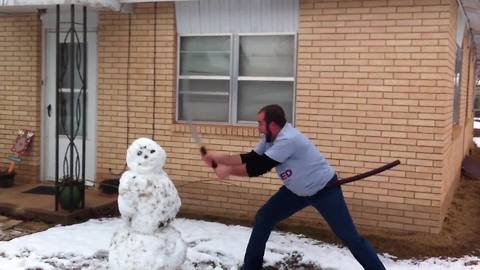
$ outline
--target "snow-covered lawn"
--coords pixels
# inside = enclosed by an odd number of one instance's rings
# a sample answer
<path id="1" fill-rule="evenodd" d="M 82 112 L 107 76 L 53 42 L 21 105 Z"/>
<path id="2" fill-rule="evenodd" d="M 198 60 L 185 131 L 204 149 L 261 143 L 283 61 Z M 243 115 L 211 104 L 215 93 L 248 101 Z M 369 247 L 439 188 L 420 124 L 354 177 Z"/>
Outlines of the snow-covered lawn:
<path id="1" fill-rule="evenodd" d="M 58 226 L 45 231 L 7 241 L 0 242 L 0 269 L 4 270 L 27 269 L 107 269 L 107 262 L 110 239 L 122 221 L 118 218 L 90 220 L 84 223 L 68 226 Z M 188 246 L 187 260 L 182 269 L 237 269 L 241 263 L 251 228 L 240 226 L 229 226 L 219 223 L 185 219 L 176 219 L 172 225 L 180 231 Z M 322 269 L 354 270 L 361 269 L 360 265 L 356 262 L 347 249 L 328 244 L 299 235 L 275 232 L 270 237 L 265 256 L 265 260 L 268 265 L 276 265 L 281 267 L 288 260 L 297 259 L 301 263 L 315 265 Z M 424 269 L 434 270 L 441 269 L 480 269 L 480 257 L 467 256 L 460 258 L 432 258 L 423 261 L 407 260 L 397 260 L 392 256 L 382 254 L 381 259 L 389 270 Z"/>

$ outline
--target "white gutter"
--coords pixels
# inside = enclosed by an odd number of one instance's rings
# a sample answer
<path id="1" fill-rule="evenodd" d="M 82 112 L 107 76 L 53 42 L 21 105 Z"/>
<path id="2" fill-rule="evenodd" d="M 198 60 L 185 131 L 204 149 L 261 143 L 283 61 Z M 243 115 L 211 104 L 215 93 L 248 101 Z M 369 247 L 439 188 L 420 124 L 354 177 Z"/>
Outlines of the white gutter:
<path id="1" fill-rule="evenodd" d="M 116 0 L 0 0 L 0 11 L 4 10 L 11 11 L 15 12 L 16 10 L 20 11 L 25 10 L 29 8 L 36 8 L 48 6 L 61 5 L 85 5 L 92 8 L 97 9 L 104 8 L 119 11 L 121 7 L 120 1 Z"/>
<path id="2" fill-rule="evenodd" d="M 33 12 L 37 12 L 38 9 L 46 9 L 54 7 L 56 5 L 85 5 L 93 9 L 107 9 L 115 11 L 128 12 L 130 4 L 140 3 L 163 2 L 192 1 L 201 1 L 199 0 L 0 0 L 0 15 L 8 15 L 12 13 Z"/>
<path id="3" fill-rule="evenodd" d="M 125 4 L 137 3 L 141 3 L 158 2 L 179 2 L 190 1 L 197 2 L 201 0 L 120 0 L 120 3 Z"/>

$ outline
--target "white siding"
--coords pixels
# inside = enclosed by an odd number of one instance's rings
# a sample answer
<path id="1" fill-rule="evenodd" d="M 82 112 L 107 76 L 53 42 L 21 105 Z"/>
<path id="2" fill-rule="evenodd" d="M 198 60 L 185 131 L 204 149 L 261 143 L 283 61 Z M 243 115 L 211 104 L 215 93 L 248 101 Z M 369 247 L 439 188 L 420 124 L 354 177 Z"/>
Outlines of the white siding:
<path id="1" fill-rule="evenodd" d="M 181 34 L 231 33 L 246 33 L 285 32 L 296 33 L 298 28 L 298 0 L 202 0 L 198 1 L 184 1 L 175 3 L 176 7 L 177 31 Z"/>

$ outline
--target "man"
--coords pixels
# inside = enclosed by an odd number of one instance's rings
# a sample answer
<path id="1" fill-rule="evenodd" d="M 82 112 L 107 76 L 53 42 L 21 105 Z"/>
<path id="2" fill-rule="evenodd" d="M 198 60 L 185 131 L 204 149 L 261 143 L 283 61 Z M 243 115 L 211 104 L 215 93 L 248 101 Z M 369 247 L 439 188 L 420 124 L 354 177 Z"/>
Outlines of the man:
<path id="1" fill-rule="evenodd" d="M 217 153 L 208 153 L 203 158 L 207 165 L 211 166 L 213 161 L 217 163 L 216 174 L 221 180 L 231 175 L 253 177 L 262 175 L 275 167 L 278 174 L 283 182 L 283 186 L 260 208 L 256 215 L 255 222 L 245 254 L 243 269 L 248 270 L 262 269 L 263 259 L 266 243 L 274 226 L 282 220 L 310 205 L 314 207 L 323 217 L 337 236 L 341 239 L 364 269 L 373 270 L 385 269 L 371 245 L 357 232 L 345 203 L 342 191 L 340 187 L 324 189 L 328 182 L 337 180 L 336 172 L 328 163 L 312 142 L 290 124 L 286 122 L 285 113 L 279 105 L 268 105 L 259 110 L 257 118 L 259 132 L 264 135 L 254 150 L 249 153 L 237 155 L 228 155 Z"/>

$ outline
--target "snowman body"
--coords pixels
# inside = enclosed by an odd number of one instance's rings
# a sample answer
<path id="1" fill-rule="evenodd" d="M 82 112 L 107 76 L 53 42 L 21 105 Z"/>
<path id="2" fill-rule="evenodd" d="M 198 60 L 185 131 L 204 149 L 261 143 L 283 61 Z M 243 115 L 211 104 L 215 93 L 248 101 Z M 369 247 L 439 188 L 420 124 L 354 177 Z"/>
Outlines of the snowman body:
<path id="1" fill-rule="evenodd" d="M 120 179 L 118 205 L 123 224 L 115 233 L 110 246 L 109 259 L 110 269 L 176 269 L 184 262 L 186 254 L 186 245 L 181 236 L 170 224 L 174 219 L 179 210 L 181 203 L 177 190 L 163 169 L 166 158 L 166 153 L 158 144 L 148 138 L 140 138 L 133 142 L 127 150 L 127 164 L 130 170 L 123 173 Z"/>

